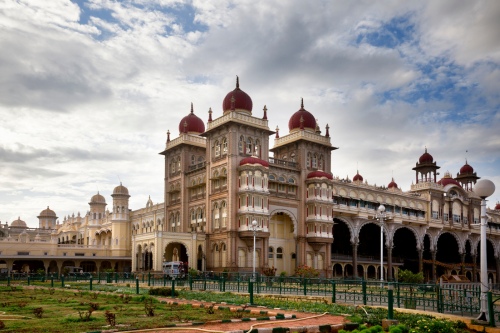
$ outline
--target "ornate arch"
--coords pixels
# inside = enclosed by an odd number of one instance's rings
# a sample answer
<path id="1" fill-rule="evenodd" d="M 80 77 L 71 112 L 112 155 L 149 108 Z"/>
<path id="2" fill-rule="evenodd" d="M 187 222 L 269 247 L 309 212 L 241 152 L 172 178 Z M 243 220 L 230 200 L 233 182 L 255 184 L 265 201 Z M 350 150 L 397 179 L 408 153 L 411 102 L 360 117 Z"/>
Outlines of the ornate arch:
<path id="1" fill-rule="evenodd" d="M 287 215 L 292 221 L 294 228 L 294 236 L 297 236 L 298 225 L 297 224 L 297 220 L 294 214 L 290 211 L 286 209 L 280 208 L 279 208 L 270 212 L 269 216 L 271 217 L 276 214 L 279 213 L 283 213 Z"/>
<path id="2" fill-rule="evenodd" d="M 417 250 L 421 250 L 423 246 L 423 236 L 421 236 L 417 230 L 413 227 L 408 225 L 398 225 L 400 226 L 395 226 L 393 230 L 392 239 L 394 239 L 395 233 L 399 230 L 405 228 L 409 230 L 414 234 L 417 246 Z"/>
<path id="3" fill-rule="evenodd" d="M 444 234 L 447 233 L 451 234 L 455 239 L 457 242 L 458 247 L 459 251 L 460 254 L 464 253 L 465 249 L 465 241 L 461 239 L 459 235 L 454 231 L 448 230 L 440 230 L 436 237 L 435 245 L 437 250 L 437 246 L 439 238 Z"/>
<path id="4" fill-rule="evenodd" d="M 356 222 L 355 222 L 350 219 L 346 217 L 340 216 L 333 217 L 344 222 L 347 226 L 350 233 L 350 240 L 351 244 L 354 244 L 358 242 L 359 236 L 358 238 L 359 234 L 357 227 L 355 226 Z"/>

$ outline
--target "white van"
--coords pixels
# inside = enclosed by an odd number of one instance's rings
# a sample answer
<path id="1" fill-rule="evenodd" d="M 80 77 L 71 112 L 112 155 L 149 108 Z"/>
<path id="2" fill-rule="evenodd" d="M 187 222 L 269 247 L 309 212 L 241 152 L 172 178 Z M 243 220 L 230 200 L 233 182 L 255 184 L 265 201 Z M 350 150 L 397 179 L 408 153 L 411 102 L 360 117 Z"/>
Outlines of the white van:
<path id="1" fill-rule="evenodd" d="M 170 262 L 163 262 L 163 266 L 162 264 L 164 274 L 166 274 L 168 278 L 169 277 L 182 278 L 185 276 L 185 270 L 184 263 L 181 261 L 174 261 Z"/>

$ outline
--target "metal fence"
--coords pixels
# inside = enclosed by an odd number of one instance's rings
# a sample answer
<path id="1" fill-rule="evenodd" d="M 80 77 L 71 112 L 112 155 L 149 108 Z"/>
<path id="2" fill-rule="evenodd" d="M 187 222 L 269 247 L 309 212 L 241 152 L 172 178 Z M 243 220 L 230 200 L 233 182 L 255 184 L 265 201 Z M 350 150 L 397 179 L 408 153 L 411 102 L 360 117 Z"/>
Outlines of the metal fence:
<path id="1" fill-rule="evenodd" d="M 103 272 L 98 274 L 80 273 L 66 276 L 27 274 L 12 274 L 8 276 L 0 276 L 0 284 L 15 283 L 61 287 L 70 282 L 78 282 L 89 283 L 92 290 L 92 284 L 124 284 L 158 287 L 184 288 L 194 290 L 247 293 L 260 294 L 283 295 L 288 297 L 299 296 L 320 296 L 333 302 L 358 305 L 369 305 L 388 306 L 388 290 L 392 287 L 394 298 L 394 306 L 398 308 L 408 308 L 473 317 L 480 313 L 480 285 L 475 283 L 412 284 L 406 284 L 395 282 L 390 283 L 373 280 L 358 280 L 288 277 L 270 277 L 257 275 L 251 289 L 252 274 L 244 273 L 217 273 L 207 272 L 182 278 L 173 278 L 161 273 L 125 273 Z M 493 306 L 495 321 L 500 321 L 500 307 Z M 497 290 L 496 286 L 491 286 L 491 290 Z"/>

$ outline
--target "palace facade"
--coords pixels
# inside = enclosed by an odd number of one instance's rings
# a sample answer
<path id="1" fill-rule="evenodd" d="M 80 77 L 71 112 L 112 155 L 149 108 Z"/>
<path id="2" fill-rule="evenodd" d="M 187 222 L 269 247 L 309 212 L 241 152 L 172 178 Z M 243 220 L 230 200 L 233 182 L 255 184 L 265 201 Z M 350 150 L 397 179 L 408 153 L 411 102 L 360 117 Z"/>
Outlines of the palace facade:
<path id="1" fill-rule="evenodd" d="M 312 113 L 306 110 L 302 101 L 299 110 L 290 115 L 287 135 L 280 136 L 279 129 L 270 130 L 266 105 L 258 115 L 253 110 L 253 101 L 240 87 L 237 79 L 236 87 L 224 97 L 221 115 L 209 111 L 207 124 L 195 115 L 193 108 L 179 123 L 179 135 L 173 139 L 168 131 L 165 148 L 161 153 L 165 160 L 164 203 L 154 205 L 150 198 L 143 209 L 132 210 L 128 208 L 129 191 L 121 184 L 114 189 L 112 197 L 112 211 L 106 210 L 106 200 L 98 193 L 89 202 L 90 209 L 85 216 L 67 217 L 59 224 L 55 213 L 48 208 L 39 215 L 39 228 L 29 229 L 21 219 L 1 226 L 0 259 L 8 270 L 42 268 L 48 271 L 59 271 L 66 265 L 79 266 L 90 272 L 110 268 L 120 271 L 161 271 L 163 261 L 182 261 L 197 270 L 252 272 L 254 234 L 256 241 L 255 252 L 258 269 L 275 266 L 278 273 L 292 274 L 297 266 L 304 265 L 316 268 L 326 277 L 353 276 L 377 279 L 380 275 L 380 230 L 383 230 L 384 276 L 390 279 L 396 277 L 398 268 L 403 266 L 416 271 L 423 271 L 427 280 L 436 280 L 440 275 L 461 274 L 472 280 L 478 279 L 480 200 L 471 190 L 479 177 L 467 161 L 454 178 L 449 172 L 438 180 L 438 164 L 426 148 L 413 168 L 415 180 L 408 192 L 400 189 L 393 178 L 386 186 L 369 185 L 358 171 L 352 179 L 333 176 L 330 163 L 335 156 L 328 125 L 322 131 Z M 496 282 L 500 274 L 500 203 L 493 209 L 488 209 L 488 262 L 490 278 Z M 385 218 L 378 218 L 377 210 L 382 203 L 385 208 Z M 256 220 L 256 231 L 251 227 Z"/>

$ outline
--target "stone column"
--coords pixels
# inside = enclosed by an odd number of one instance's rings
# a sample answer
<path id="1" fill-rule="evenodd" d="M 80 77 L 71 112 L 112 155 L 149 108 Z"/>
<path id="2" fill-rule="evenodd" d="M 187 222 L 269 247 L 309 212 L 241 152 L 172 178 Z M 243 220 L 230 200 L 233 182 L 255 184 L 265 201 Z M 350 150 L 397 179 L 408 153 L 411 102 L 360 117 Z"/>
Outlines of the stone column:
<path id="1" fill-rule="evenodd" d="M 462 253 L 460 254 L 461 260 L 461 275 L 465 275 L 466 274 L 465 267 L 465 261 L 466 253 Z"/>
<path id="2" fill-rule="evenodd" d="M 477 269 L 476 265 L 477 261 L 477 257 L 476 254 L 473 254 L 472 257 L 473 264 L 472 273 L 472 282 L 477 282 Z"/>
<path id="3" fill-rule="evenodd" d="M 418 268 L 419 272 L 423 272 L 423 254 L 424 250 L 422 249 L 418 249 Z"/>
<path id="4" fill-rule="evenodd" d="M 386 247 L 387 251 L 387 281 L 391 281 L 393 280 L 392 263 L 392 246 L 390 245 Z"/>
<path id="5" fill-rule="evenodd" d="M 357 270 L 357 249 L 358 245 L 357 242 L 353 242 L 355 243 L 351 243 L 352 245 L 353 254 L 352 259 L 353 272 L 353 276 L 356 278 L 358 277 Z"/>
<path id="6" fill-rule="evenodd" d="M 500 279 L 500 257 L 496 256 L 498 257 L 495 257 L 496 269 L 496 274 L 495 283 L 498 284 L 500 283 L 499 281 Z"/>
<path id="7" fill-rule="evenodd" d="M 437 281 L 436 270 L 436 256 L 437 252 L 436 250 L 432 250 L 431 252 L 432 258 L 432 279 L 435 283 Z"/>

